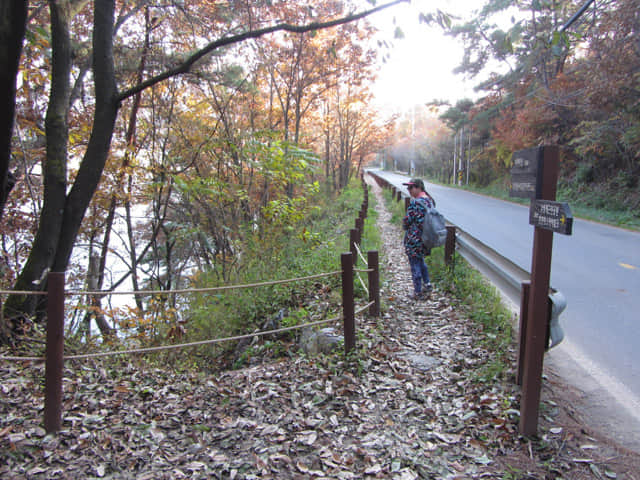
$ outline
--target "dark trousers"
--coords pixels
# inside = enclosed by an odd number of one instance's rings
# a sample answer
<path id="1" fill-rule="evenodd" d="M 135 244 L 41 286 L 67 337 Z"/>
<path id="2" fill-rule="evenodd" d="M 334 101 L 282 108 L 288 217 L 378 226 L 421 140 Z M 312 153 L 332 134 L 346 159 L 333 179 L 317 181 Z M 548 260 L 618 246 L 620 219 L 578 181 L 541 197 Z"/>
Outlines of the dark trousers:
<path id="1" fill-rule="evenodd" d="M 408 256 L 409 259 L 411 270 L 412 279 L 414 287 L 414 293 L 419 294 L 422 292 L 422 282 L 425 286 L 430 283 L 430 279 L 428 269 L 423 256 L 414 257 Z"/>

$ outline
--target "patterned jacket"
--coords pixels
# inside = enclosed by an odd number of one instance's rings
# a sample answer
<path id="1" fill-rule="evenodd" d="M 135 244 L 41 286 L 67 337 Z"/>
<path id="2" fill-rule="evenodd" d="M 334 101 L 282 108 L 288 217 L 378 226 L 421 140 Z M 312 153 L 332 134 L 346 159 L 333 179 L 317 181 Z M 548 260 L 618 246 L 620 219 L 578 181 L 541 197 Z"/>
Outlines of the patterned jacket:
<path id="1" fill-rule="evenodd" d="M 430 250 L 424 248 L 421 239 L 423 221 L 426 211 L 424 206 L 434 207 L 433 201 L 428 197 L 421 197 L 417 200 L 412 198 L 403 219 L 403 228 L 406 232 L 404 238 L 405 251 L 408 256 L 414 258 L 420 258 L 430 254 Z"/>

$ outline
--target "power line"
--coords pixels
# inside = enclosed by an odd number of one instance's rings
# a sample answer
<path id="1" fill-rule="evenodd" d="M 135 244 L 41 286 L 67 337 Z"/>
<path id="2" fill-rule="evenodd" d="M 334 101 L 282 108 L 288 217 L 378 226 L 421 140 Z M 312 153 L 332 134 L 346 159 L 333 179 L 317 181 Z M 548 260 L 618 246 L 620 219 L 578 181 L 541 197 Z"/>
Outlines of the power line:
<path id="1" fill-rule="evenodd" d="M 559 32 L 562 33 L 572 25 L 578 18 L 584 14 L 584 13 L 594 0 L 588 0 L 564 25 L 560 28 Z"/>

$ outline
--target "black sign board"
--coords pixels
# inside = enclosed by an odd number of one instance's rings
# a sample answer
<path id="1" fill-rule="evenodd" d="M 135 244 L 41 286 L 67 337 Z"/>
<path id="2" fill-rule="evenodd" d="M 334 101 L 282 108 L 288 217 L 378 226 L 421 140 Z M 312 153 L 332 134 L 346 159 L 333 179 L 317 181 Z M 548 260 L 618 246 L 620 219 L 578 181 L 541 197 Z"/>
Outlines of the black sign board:
<path id="1" fill-rule="evenodd" d="M 515 152 L 512 156 L 511 183 L 510 196 L 514 197 L 529 198 L 533 199 L 541 197 L 542 187 L 543 147 L 536 147 Z"/>
<path id="2" fill-rule="evenodd" d="M 559 202 L 544 200 L 540 200 L 534 199 L 531 204 L 529 222 L 532 225 L 566 235 L 571 235 L 573 219 L 571 210 L 568 204 L 564 202 Z"/>

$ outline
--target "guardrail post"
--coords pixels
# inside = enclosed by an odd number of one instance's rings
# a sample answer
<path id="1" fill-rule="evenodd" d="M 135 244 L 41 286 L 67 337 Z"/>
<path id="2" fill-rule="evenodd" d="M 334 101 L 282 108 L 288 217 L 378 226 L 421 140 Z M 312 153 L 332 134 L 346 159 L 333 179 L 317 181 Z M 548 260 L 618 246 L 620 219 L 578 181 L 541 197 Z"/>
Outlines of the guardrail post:
<path id="1" fill-rule="evenodd" d="M 353 282 L 354 274 L 352 253 L 344 253 L 341 255 L 342 277 L 342 296 L 343 310 L 344 332 L 344 336 L 345 354 L 349 354 L 355 347 L 355 318 L 354 295 L 354 286 Z"/>
<path id="2" fill-rule="evenodd" d="M 369 315 L 376 317 L 380 316 L 380 300 L 379 277 L 379 262 L 378 251 L 367 251 L 367 261 L 369 270 L 368 274 L 369 296 L 369 302 L 374 302 L 369 308 Z"/>
<path id="3" fill-rule="evenodd" d="M 456 239 L 456 226 L 446 226 L 447 234 L 445 245 L 445 249 L 444 256 L 445 264 L 449 266 L 453 264 L 453 256 L 455 251 Z"/>
<path id="4" fill-rule="evenodd" d="M 64 335 L 64 290 L 65 274 L 61 272 L 49 272 L 47 281 L 48 294 L 47 299 L 47 324 L 46 345 L 45 380 L 44 426 L 47 433 L 57 432 L 61 429 L 62 415 L 62 390 Z"/>
<path id="5" fill-rule="evenodd" d="M 411 199 L 408 197 L 406 197 L 405 200 L 405 213 L 408 209 L 410 204 Z"/>

